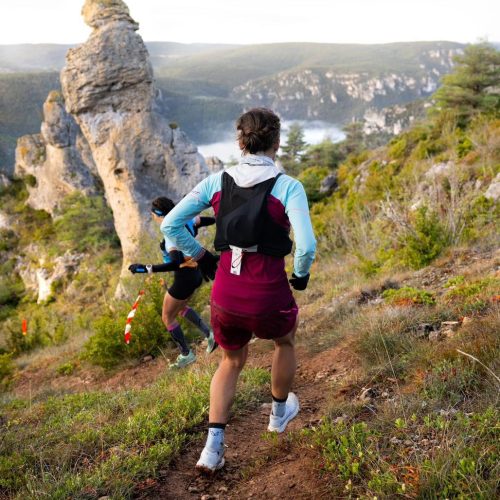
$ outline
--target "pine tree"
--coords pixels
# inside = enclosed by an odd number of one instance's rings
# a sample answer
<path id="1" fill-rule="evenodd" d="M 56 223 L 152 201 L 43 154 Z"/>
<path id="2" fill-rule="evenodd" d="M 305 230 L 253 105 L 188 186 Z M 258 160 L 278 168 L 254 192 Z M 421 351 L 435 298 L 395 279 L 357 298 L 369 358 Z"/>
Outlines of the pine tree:
<path id="1" fill-rule="evenodd" d="M 304 133 L 303 129 L 301 125 L 297 123 L 293 123 L 290 127 L 287 138 L 286 144 L 282 148 L 283 153 L 287 160 L 294 163 L 298 162 L 305 149 L 307 145 L 304 139 Z"/>
<path id="2" fill-rule="evenodd" d="M 356 154 L 363 150 L 365 146 L 365 140 L 363 128 L 363 123 L 359 121 L 353 121 L 342 128 L 346 136 L 342 144 L 342 146 L 346 156 L 350 154 Z"/>
<path id="3" fill-rule="evenodd" d="M 488 43 L 482 43 L 466 47 L 463 54 L 454 58 L 456 65 L 453 72 L 442 79 L 443 86 L 435 94 L 436 101 L 440 110 L 451 110 L 456 113 L 460 124 L 464 125 L 474 116 L 479 113 L 498 115 L 500 111 L 500 52 Z"/>

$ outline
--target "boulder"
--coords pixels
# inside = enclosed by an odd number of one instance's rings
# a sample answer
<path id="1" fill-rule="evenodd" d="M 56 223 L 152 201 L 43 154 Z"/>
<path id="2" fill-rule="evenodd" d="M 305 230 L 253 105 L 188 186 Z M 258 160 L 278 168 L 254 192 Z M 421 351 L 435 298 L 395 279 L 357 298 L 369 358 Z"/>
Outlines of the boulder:
<path id="1" fill-rule="evenodd" d="M 500 198 L 500 174 L 499 172 L 490 184 L 487 190 L 484 195 L 485 197 L 490 199 L 494 201 L 498 201 Z"/>
<path id="2" fill-rule="evenodd" d="M 320 190 L 319 190 L 321 194 L 329 194 L 336 190 L 338 186 L 338 182 L 337 175 L 336 173 L 331 173 L 323 179 L 320 186 Z"/>

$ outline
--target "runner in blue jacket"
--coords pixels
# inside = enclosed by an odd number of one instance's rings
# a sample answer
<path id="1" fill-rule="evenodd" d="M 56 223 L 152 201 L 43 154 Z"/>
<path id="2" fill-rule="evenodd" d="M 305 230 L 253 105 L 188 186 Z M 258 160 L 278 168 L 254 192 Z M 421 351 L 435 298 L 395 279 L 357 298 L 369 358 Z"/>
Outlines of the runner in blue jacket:
<path id="1" fill-rule="evenodd" d="M 202 276 L 197 267 L 191 267 L 184 263 L 186 257 L 190 257 L 178 250 L 168 237 L 164 237 L 160 245 L 163 257 L 163 263 L 147 265 L 137 263 L 129 265 L 129 270 L 133 273 L 150 273 L 174 271 L 174 281 L 165 294 L 162 311 L 162 319 L 173 340 L 181 351 L 171 368 L 182 368 L 196 361 L 196 355 L 188 345 L 180 325 L 177 320 L 178 315 L 184 317 L 195 325 L 208 340 L 207 352 L 212 353 L 218 345 L 215 341 L 213 332 L 193 309 L 188 306 L 189 299 L 194 292 L 202 283 Z M 159 197 L 152 201 L 151 211 L 154 221 L 161 225 L 165 217 L 175 205 L 172 200 L 165 197 Z M 199 227 L 211 225 L 215 223 L 214 217 L 203 217 L 197 216 L 186 222 L 185 228 L 193 238 L 197 236 Z"/>

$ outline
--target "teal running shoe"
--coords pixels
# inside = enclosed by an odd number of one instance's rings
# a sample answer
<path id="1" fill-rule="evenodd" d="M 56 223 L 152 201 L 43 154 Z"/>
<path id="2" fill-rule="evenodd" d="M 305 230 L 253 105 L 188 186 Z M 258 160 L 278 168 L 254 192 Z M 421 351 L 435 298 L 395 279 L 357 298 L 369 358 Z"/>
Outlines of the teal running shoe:
<path id="1" fill-rule="evenodd" d="M 179 354 L 175 362 L 171 364 L 170 365 L 170 369 L 180 369 L 185 367 L 195 362 L 196 360 L 196 356 L 192 350 L 191 349 L 187 355 Z"/>
<path id="2" fill-rule="evenodd" d="M 207 339 L 207 346 L 206 351 L 209 355 L 210 354 L 218 347 L 218 343 L 215 341 L 214 334 L 212 330 L 210 330 L 210 333 L 208 338 Z"/>

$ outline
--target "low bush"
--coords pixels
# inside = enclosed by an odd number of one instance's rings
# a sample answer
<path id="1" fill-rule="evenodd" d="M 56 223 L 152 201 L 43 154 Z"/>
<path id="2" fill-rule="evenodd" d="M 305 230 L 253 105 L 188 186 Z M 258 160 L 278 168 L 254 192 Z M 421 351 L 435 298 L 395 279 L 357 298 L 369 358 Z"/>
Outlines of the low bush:
<path id="1" fill-rule="evenodd" d="M 127 316 L 130 311 L 132 304 L 122 304 L 113 311 L 108 312 L 96 320 L 92 328 L 94 332 L 85 345 L 84 357 L 93 363 L 106 368 L 110 368 L 128 359 L 136 359 L 146 354 L 157 354 L 160 348 L 165 346 L 169 339 L 161 317 L 164 290 L 159 281 L 155 280 L 148 283 L 145 288 L 145 293 L 139 304 L 132 322 L 131 339 L 130 344 L 124 344 L 124 333 Z"/>
<path id="2" fill-rule="evenodd" d="M 436 301 L 433 293 L 423 290 L 421 290 L 408 286 L 397 289 L 391 289 L 385 290 L 382 294 L 382 296 L 388 303 L 396 305 L 434 305 Z"/>
<path id="3" fill-rule="evenodd" d="M 450 241 L 447 229 L 442 223 L 437 213 L 424 206 L 418 209 L 413 216 L 412 225 L 412 230 L 407 233 L 401 240 L 401 249 L 402 263 L 413 269 L 418 269 L 431 263 L 449 245 Z"/>
<path id="4" fill-rule="evenodd" d="M 14 373 L 15 367 L 12 358 L 11 354 L 6 353 L 2 353 L 0 356 L 0 390 L 4 390 L 8 388 L 11 382 Z"/>
<path id="5" fill-rule="evenodd" d="M 320 190 L 321 184 L 323 180 L 331 171 L 326 167 L 309 167 L 301 172 L 298 177 L 298 178 L 302 183 L 307 194 L 308 200 L 311 202 L 317 202 L 325 196 Z"/>
<path id="6" fill-rule="evenodd" d="M 67 362 L 62 364 L 57 367 L 56 372 L 60 375 L 67 376 L 71 375 L 74 371 L 75 369 L 75 365 L 71 362 Z"/>

